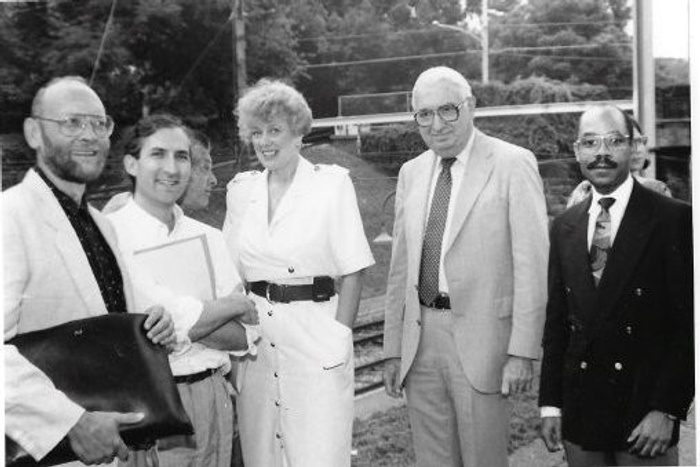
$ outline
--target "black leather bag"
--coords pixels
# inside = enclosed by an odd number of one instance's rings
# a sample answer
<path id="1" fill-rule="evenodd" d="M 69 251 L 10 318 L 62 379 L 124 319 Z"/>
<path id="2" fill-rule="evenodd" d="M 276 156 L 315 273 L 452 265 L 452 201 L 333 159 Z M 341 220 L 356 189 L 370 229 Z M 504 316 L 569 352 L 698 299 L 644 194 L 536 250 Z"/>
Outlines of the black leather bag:
<path id="1" fill-rule="evenodd" d="M 5 343 L 15 345 L 21 354 L 46 374 L 58 389 L 62 390 L 70 399 L 90 411 L 141 412 L 145 414 L 143 420 L 137 424 L 121 427 L 120 433 L 123 440 L 131 449 L 152 445 L 157 439 L 169 436 L 193 433 L 192 425 L 184 409 L 170 369 L 165 348 L 152 343 L 146 336 L 143 326 L 147 316 L 143 314 L 118 313 L 78 320 L 51 328 L 19 335 Z M 47 466 L 77 460 L 66 437 L 46 456 L 38 462 L 6 436 L 6 465 L 14 467 L 27 466 Z"/>

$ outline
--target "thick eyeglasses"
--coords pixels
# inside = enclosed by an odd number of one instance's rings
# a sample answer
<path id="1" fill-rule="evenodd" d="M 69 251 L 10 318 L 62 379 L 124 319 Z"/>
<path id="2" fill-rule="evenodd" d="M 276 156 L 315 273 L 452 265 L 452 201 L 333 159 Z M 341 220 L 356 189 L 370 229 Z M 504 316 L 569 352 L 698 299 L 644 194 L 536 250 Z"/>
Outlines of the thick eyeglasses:
<path id="1" fill-rule="evenodd" d="M 460 113 L 460 109 L 469 98 L 468 97 L 458 104 L 446 104 L 439 107 L 435 110 L 429 109 L 422 109 L 414 113 L 414 119 L 419 126 L 426 127 L 431 125 L 436 113 L 445 122 L 453 122 L 459 119 Z"/>
<path id="2" fill-rule="evenodd" d="M 112 133 L 114 129 L 114 122 L 112 118 L 108 116 L 103 117 L 84 115 L 76 115 L 72 116 L 67 116 L 60 119 L 54 119 L 37 116 L 33 116 L 32 118 L 39 120 L 52 122 L 58 124 L 59 130 L 64 136 L 70 137 L 74 137 L 83 133 L 89 123 L 94 134 L 98 137 L 109 137 Z"/>
<path id="3" fill-rule="evenodd" d="M 607 135 L 589 135 L 579 138 L 575 143 L 576 148 L 582 153 L 587 154 L 595 154 L 600 148 L 602 143 L 604 142 L 607 148 L 615 152 L 621 151 L 630 146 L 630 137 L 618 134 L 609 134 Z"/>

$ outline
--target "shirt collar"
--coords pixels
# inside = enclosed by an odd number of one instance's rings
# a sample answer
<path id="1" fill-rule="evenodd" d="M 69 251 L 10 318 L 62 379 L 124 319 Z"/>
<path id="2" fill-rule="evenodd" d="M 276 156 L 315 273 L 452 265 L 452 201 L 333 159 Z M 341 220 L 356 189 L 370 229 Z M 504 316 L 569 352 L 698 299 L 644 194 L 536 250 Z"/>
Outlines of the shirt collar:
<path id="1" fill-rule="evenodd" d="M 141 225 L 147 225 L 168 230 L 168 226 L 159 219 L 149 213 L 136 203 L 132 195 L 123 209 L 128 209 L 137 219 Z M 184 216 L 182 209 L 179 205 L 175 204 L 172 209 L 174 214 L 175 220 L 174 226 L 172 232 L 176 231 L 181 223 Z"/>
<path id="2" fill-rule="evenodd" d="M 466 166 L 474 144 L 475 136 L 475 130 L 473 129 L 469 138 L 465 146 L 460 153 L 455 156 L 456 160 L 453 166 L 458 164 L 462 166 Z M 436 160 L 436 164 L 439 166 L 442 158 L 433 151 Z"/>
<path id="3" fill-rule="evenodd" d="M 630 197 L 633 186 L 633 180 L 632 176 L 628 174 L 628 175 L 624 182 L 615 190 L 611 193 L 606 195 L 600 194 L 593 186 L 592 195 L 591 207 L 589 208 L 589 212 L 598 207 L 598 203 L 601 198 L 606 197 L 615 198 L 615 203 L 613 207 L 626 206 Z"/>
<path id="4" fill-rule="evenodd" d="M 76 203 L 73 198 L 72 198 L 58 188 L 44 172 L 39 166 L 35 166 L 34 170 L 47 185 L 49 187 L 63 209 L 67 212 L 73 214 L 77 214 L 78 212 L 87 211 L 87 204 L 86 197 L 83 195 L 80 203 Z"/>

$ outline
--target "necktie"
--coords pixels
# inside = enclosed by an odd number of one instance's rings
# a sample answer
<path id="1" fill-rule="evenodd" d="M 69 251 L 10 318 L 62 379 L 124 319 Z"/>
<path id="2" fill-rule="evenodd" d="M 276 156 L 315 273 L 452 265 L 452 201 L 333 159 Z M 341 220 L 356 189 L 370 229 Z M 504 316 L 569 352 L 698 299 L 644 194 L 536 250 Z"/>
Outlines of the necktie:
<path id="1" fill-rule="evenodd" d="M 601 209 L 596 220 L 590 253 L 591 268 L 595 285 L 598 286 L 606 264 L 608 253 L 611 247 L 611 222 L 609 209 L 615 201 L 615 198 L 606 197 L 600 199 L 599 202 Z"/>
<path id="2" fill-rule="evenodd" d="M 420 279 L 419 284 L 419 296 L 422 303 L 428 305 L 433 303 L 439 292 L 439 272 L 442 244 L 452 185 L 452 181 L 450 169 L 456 158 L 441 158 L 442 169 L 438 177 L 433 196 L 422 249 Z"/>

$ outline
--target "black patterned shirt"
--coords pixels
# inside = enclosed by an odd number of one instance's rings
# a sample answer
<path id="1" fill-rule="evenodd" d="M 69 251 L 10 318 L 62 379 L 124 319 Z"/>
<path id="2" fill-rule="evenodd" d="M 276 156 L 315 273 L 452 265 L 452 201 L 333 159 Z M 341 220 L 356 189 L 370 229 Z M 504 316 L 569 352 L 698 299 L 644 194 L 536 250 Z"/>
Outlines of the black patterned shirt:
<path id="1" fill-rule="evenodd" d="M 70 197 L 57 188 L 38 166 L 33 168 L 52 191 L 69 220 L 76 233 L 90 265 L 108 312 L 110 313 L 127 311 L 126 303 L 123 286 L 123 280 L 121 272 L 113 252 L 89 212 L 85 197 L 83 197 L 79 205 Z"/>

